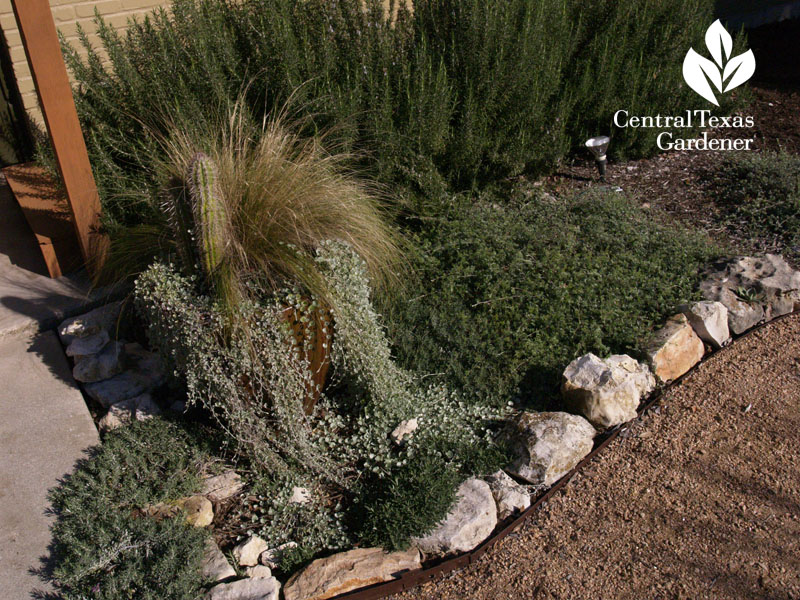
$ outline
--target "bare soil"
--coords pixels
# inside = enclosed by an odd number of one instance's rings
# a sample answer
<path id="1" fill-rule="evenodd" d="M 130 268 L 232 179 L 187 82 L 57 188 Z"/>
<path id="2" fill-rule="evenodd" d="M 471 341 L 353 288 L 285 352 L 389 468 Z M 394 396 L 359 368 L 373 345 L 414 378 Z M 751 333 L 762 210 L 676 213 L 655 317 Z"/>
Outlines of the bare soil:
<path id="1" fill-rule="evenodd" d="M 696 599 L 800 599 L 800 315 L 794 315 L 760 328 L 704 362 L 684 380 L 667 391 L 654 409 L 635 421 L 600 455 L 516 532 L 504 539 L 472 566 L 395 597 L 402 600 L 443 599 L 604 599 L 621 598 Z"/>

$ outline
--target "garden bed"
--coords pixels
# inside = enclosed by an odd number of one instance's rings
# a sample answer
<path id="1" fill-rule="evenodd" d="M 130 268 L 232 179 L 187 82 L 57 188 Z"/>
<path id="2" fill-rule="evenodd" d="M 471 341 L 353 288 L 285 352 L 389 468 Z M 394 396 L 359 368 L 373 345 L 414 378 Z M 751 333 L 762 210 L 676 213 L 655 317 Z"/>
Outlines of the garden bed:
<path id="1" fill-rule="evenodd" d="M 180 569 L 174 593 L 181 594 L 181 586 L 191 589 L 201 551 L 209 542 L 199 529 L 214 525 L 216 543 L 231 549 L 236 570 L 218 550 L 205 551 L 204 576 L 222 582 L 212 589 L 210 597 L 249 597 L 248 592 L 276 598 L 281 587 L 269 567 L 290 574 L 280 556 L 301 550 L 296 544 L 274 549 L 244 526 L 234 542 L 223 523 L 257 520 L 260 514 L 231 510 L 257 500 L 237 474 L 214 467 L 221 448 L 212 441 L 199 442 L 212 431 L 182 419 L 179 427 L 160 420 L 158 407 L 137 397 L 110 405 L 119 422 L 111 426 L 104 416 L 106 430 L 122 428 L 124 433 L 111 432 L 109 442 L 52 496 L 61 519 L 55 528 L 57 543 L 70 559 L 86 565 L 83 576 L 103 567 L 92 550 L 79 557 L 69 545 L 78 533 L 77 527 L 99 527 L 113 541 L 120 526 L 132 529 L 143 538 L 126 549 L 121 547 L 105 559 L 114 564 L 138 545 L 168 544 L 162 549 L 148 551 L 173 554 L 166 566 L 151 563 L 145 556 L 134 574 L 125 574 L 133 565 L 128 557 L 115 565 L 125 569 L 108 580 L 101 577 L 91 590 L 109 598 L 145 572 L 145 589 L 175 569 Z M 404 589 L 470 563 L 517 527 L 620 433 L 619 426 L 638 414 L 654 403 L 657 396 L 638 406 L 655 382 L 648 367 L 624 356 L 625 362 L 602 361 L 590 354 L 572 362 L 564 373 L 562 388 L 565 402 L 607 432 L 591 444 L 596 433 L 586 420 L 563 413 L 519 413 L 512 428 L 521 435 L 510 455 L 518 457 L 506 469 L 520 480 L 551 489 L 532 504 L 531 491 L 499 472 L 483 481 L 472 478 L 459 487 L 459 496 L 443 524 L 429 536 L 412 540 L 412 545 L 425 549 L 423 571 L 418 550 L 386 554 L 377 549 L 352 550 L 315 561 L 287 581 L 286 598 L 331 597 L 378 581 L 397 580 L 352 597 L 375 598 Z M 738 334 L 750 329 L 742 320 L 755 324 L 800 307 L 800 275 L 776 258 L 734 260 L 701 285 L 708 300 L 685 308 L 683 315 L 655 334 L 646 351 L 654 376 L 664 383 L 680 378 L 697 363 L 706 351 L 698 336 L 711 348 L 729 345 L 729 326 Z M 111 305 L 62 323 L 58 331 L 71 349 L 90 344 L 98 335 L 104 340 L 120 306 Z M 761 301 L 744 301 L 724 292 L 728 289 L 761 289 Z M 311 490 L 293 487 L 290 502 L 299 508 L 311 501 Z M 101 519 L 84 523 L 84 512 L 98 501 L 106 504 Z M 484 485 L 491 507 L 480 508 L 480 486 Z M 67 562 L 57 568 L 67 575 L 78 566 Z M 447 555 L 475 547 L 475 551 L 450 560 Z M 139 362 L 135 367 L 138 378 L 151 374 Z M 93 360 L 92 355 L 82 354 L 75 365 Z M 179 533 L 188 526 L 196 531 L 191 535 Z M 391 573 L 381 574 L 388 562 L 393 565 Z M 520 510 L 525 511 L 510 523 L 506 520 Z M 375 554 L 368 561 L 358 552 Z M 539 421 L 548 424 L 544 430 L 537 429 Z M 195 495 L 177 497 L 181 490 Z M 231 579 L 244 571 L 245 579 Z M 750 313 L 757 308 L 761 312 L 751 318 Z M 395 579 L 406 569 L 409 575 Z M 616 364 L 627 365 L 617 372 Z"/>
<path id="2" fill-rule="evenodd" d="M 580 163 L 538 181 L 607 116 L 610 106 L 595 99 L 623 97 L 643 110 L 672 111 L 690 105 L 690 91 L 678 85 L 681 43 L 651 52 L 670 8 L 632 1 L 653 31 L 628 31 L 627 4 L 604 7 L 605 28 L 586 28 L 577 9 L 546 25 L 560 43 L 537 47 L 544 21 L 530 2 L 453 4 L 457 17 L 424 2 L 388 21 L 377 2 L 308 3 L 289 10 L 271 0 L 242 5 L 184 1 L 122 38 L 101 27 L 101 38 L 112 59 L 108 69 L 68 48 L 69 63 L 81 84 L 76 98 L 99 176 L 111 246 L 103 276 L 135 282 L 126 310 L 96 328 L 88 318 L 65 323 L 60 331 L 106 434 L 103 447 L 52 495 L 56 508 L 57 583 L 68 595 L 110 600 L 125 595 L 140 598 L 326 598 L 427 567 L 442 570 L 451 558 L 476 549 L 588 455 L 598 436 L 632 419 L 646 395 L 692 368 L 708 350 L 799 305 L 800 276 L 777 256 L 719 260 L 740 251 L 778 249 L 792 259 L 796 243 L 782 219 L 797 217 L 794 156 L 758 154 L 742 158 L 706 152 L 702 171 L 690 152 L 610 165 L 608 181 L 600 186 Z M 653 133 L 640 129 L 615 138 L 615 156 L 645 156 L 653 151 Z M 703 176 L 701 190 L 692 195 L 715 208 L 699 228 L 683 193 Z M 601 64 L 609 73 L 605 93 L 586 85 L 586 75 Z M 626 56 L 656 56 L 661 79 Z M 270 65 L 252 80 L 243 79 L 256 57 Z M 617 70 L 640 82 L 618 88 L 611 74 Z M 297 45 L 298 52 L 276 53 L 274 39 Z M 711 4 L 701 0 L 681 8 L 705 14 Z M 741 96 L 733 96 L 721 111 L 742 110 Z M 164 75 L 172 68 L 184 74 L 177 87 Z M 686 45 L 701 35 L 678 25 Z M 606 52 L 609 38 L 623 40 L 613 57 Z M 460 42 L 472 37 L 482 50 L 476 55 Z M 555 101 L 558 90 L 571 89 L 570 102 Z M 543 68 L 520 69 L 519 56 Z M 332 368 L 323 387 L 319 365 Z M 285 105 L 298 93 L 307 104 Z"/>
<path id="3" fill-rule="evenodd" d="M 224 437 L 193 419 L 180 418 L 178 426 L 159 423 L 161 408 L 147 393 L 162 387 L 164 368 L 154 356 L 121 340 L 109 341 L 120 310 L 116 303 L 63 323 L 58 329 L 81 376 L 92 373 L 91 391 L 131 374 L 134 389 L 120 391 L 117 385 L 109 387 L 122 399 L 102 401 L 111 407 L 101 423 L 113 442 L 98 452 L 98 458 L 90 461 L 52 497 L 62 517 L 55 531 L 62 552 L 87 565 L 76 570 L 98 575 L 92 590 L 111 598 L 135 574 L 123 574 L 134 565 L 123 548 L 107 559 L 117 572 L 109 579 L 93 550 L 76 557 L 69 541 L 78 535 L 75 525 L 107 527 L 111 539 L 131 527 L 144 537 L 129 548 L 158 543 L 175 544 L 183 564 L 151 565 L 146 557 L 136 572 L 153 573 L 137 585 L 146 591 L 157 579 L 152 569 L 181 569 L 175 593 L 198 584 L 197 569 L 205 535 L 182 536 L 180 522 L 185 518 L 192 528 L 214 527 L 216 543 L 231 553 L 235 570 L 217 549 L 213 569 L 204 571 L 208 583 L 221 580 L 212 593 L 246 594 L 242 587 L 277 594 L 280 586 L 271 569 L 288 576 L 314 555 L 295 543 L 272 546 L 253 533 L 253 522 L 269 524 L 280 505 L 266 504 L 256 478 L 249 484 L 218 462 L 224 460 L 246 474 L 259 472 L 224 450 Z M 287 598 L 324 597 L 395 577 L 398 571 L 353 581 L 354 564 L 380 572 L 385 561 L 396 561 L 400 571 L 420 569 L 420 548 L 428 570 L 391 585 L 388 590 L 398 590 L 429 575 L 467 564 L 471 556 L 448 560 L 447 556 L 477 547 L 475 559 L 494 541 L 484 542 L 499 525 L 501 537 L 509 532 L 502 520 L 529 506 L 536 489 L 550 486 L 584 463 L 597 431 L 583 418 L 560 412 L 532 413 L 519 404 L 508 417 L 511 427 L 506 470 L 531 488 L 526 488 L 500 472 L 483 480 L 473 478 L 460 485 L 455 505 L 445 504 L 446 520 L 429 535 L 411 539 L 412 551 L 386 554 L 377 549 L 354 550 L 319 560 L 335 562 L 323 568 L 318 559 L 285 581 Z M 590 353 L 570 363 L 561 379 L 565 405 L 589 419 L 600 432 L 632 419 L 643 395 L 652 390 L 656 380 L 667 382 L 683 375 L 701 359 L 707 348 L 727 345 L 730 329 L 737 334 L 766 319 L 790 312 L 799 304 L 800 275 L 775 256 L 764 259 L 740 259 L 726 263 L 700 286 L 707 301 L 683 308 L 684 314 L 672 319 L 641 348 L 650 366 L 620 355 L 604 361 Z M 319 511 L 312 499 L 313 490 L 288 484 L 284 487 L 260 488 L 270 494 L 280 493 L 291 509 L 280 518 L 299 534 L 295 520 L 308 510 Z M 132 355 L 132 371 L 119 373 L 117 367 L 99 373 L 110 364 L 103 358 L 111 351 Z M 389 422 L 392 440 L 420 435 L 415 422 Z M 105 516 L 92 524 L 82 522 L 84 512 L 98 500 L 106 502 Z M 63 586 L 77 566 L 68 561 L 60 566 Z M 429 480 L 425 472 L 402 483 L 413 488 Z M 112 484 L 106 471 L 111 464 L 124 467 L 112 476 L 118 482 Z M 133 483 L 131 478 L 150 478 L 149 489 Z M 185 403 L 179 400 L 170 407 L 175 413 L 185 412 Z M 377 552 L 371 559 L 355 558 L 355 552 Z M 186 441 L 174 448 L 168 440 L 178 435 Z M 141 446 L 147 449 L 143 456 L 125 455 Z M 166 488 L 159 482 L 179 476 Z M 369 535 L 387 535 L 381 530 L 367 530 Z M 162 527 L 172 523 L 158 534 L 147 527 Z M 744 298 L 742 288 L 759 294 Z M 151 382 L 143 396 L 138 386 Z M 352 509 L 345 503 L 340 511 L 345 515 Z M 188 491 L 191 495 L 175 496 L 178 490 Z M 409 543 L 389 537 L 391 544 Z M 407 535 L 407 529 L 398 529 L 394 534 Z M 241 572 L 248 578 L 230 580 Z M 163 391 L 161 398 L 177 398 Z M 346 517 L 337 526 L 348 527 Z M 120 435 L 112 429 L 131 430 Z M 487 476 L 486 466 L 476 472 Z M 315 527 L 313 520 L 300 527 Z M 222 479 L 224 491 L 215 482 Z M 161 543 L 153 535 L 166 537 Z"/>

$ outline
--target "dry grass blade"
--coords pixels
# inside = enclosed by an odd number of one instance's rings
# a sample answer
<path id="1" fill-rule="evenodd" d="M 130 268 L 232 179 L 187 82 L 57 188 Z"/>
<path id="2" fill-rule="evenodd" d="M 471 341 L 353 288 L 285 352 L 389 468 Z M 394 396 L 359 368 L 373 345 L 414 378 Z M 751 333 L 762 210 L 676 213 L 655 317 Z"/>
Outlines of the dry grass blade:
<path id="1" fill-rule="evenodd" d="M 375 188 L 353 176 L 345 166 L 349 155 L 327 153 L 317 139 L 303 139 L 291 132 L 282 115 L 254 126 L 240 101 L 233 109 L 225 126 L 217 132 L 184 133 L 175 131 L 170 139 L 167 168 L 185 170 L 187 159 L 199 150 L 206 152 L 216 164 L 221 198 L 230 222 L 230 237 L 225 250 L 227 263 L 241 279 L 274 289 L 288 280 L 323 298 L 328 297 L 323 279 L 313 264 L 313 251 L 323 240 L 334 239 L 348 242 L 366 262 L 374 282 L 385 284 L 400 256 L 397 235 L 387 223 L 385 211 L 386 205 Z"/>

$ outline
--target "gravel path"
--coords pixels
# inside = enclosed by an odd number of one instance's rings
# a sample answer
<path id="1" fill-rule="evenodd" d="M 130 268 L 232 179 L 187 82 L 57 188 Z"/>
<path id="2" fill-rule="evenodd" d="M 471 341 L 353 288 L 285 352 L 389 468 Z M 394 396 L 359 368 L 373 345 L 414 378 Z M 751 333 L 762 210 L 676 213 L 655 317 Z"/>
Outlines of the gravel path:
<path id="1" fill-rule="evenodd" d="M 500 542 L 474 565 L 394 598 L 403 599 L 593 599 L 627 598 L 646 599 L 800 599 L 800 317 L 794 316 L 761 329 L 701 365 L 691 376 L 665 394 L 658 407 L 636 423 L 513 535 Z"/>

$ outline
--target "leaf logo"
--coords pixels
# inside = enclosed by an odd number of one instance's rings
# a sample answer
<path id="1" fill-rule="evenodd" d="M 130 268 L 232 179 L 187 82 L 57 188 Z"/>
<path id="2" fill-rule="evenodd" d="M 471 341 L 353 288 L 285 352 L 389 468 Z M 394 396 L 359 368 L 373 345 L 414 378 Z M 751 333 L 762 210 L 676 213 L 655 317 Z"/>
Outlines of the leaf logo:
<path id="1" fill-rule="evenodd" d="M 755 72 L 755 58 L 751 50 L 732 58 L 730 56 L 733 46 L 733 41 L 730 35 L 720 21 L 716 20 L 707 30 L 705 36 L 705 42 L 714 62 L 700 55 L 691 47 L 687 53 L 683 65 L 683 76 L 689 86 L 698 94 L 715 105 L 719 106 L 712 84 L 721 93 L 726 93 L 749 80 Z"/>

